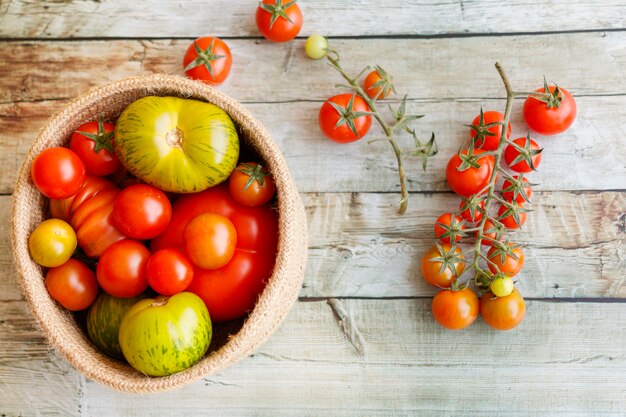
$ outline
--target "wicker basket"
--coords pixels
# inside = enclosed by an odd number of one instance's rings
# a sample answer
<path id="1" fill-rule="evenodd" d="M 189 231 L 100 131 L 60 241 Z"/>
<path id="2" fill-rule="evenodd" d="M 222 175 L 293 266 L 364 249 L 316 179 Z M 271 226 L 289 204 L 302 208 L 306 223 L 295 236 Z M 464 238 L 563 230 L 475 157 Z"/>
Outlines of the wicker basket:
<path id="1" fill-rule="evenodd" d="M 262 125 L 236 101 L 202 83 L 171 75 L 151 75 L 120 80 L 95 89 L 73 100 L 57 114 L 53 115 L 39 133 L 24 161 L 13 196 L 12 221 L 12 244 L 20 283 L 27 302 L 47 339 L 79 371 L 89 378 L 118 390 L 137 393 L 166 391 L 183 385 L 224 369 L 256 349 L 278 328 L 297 298 L 302 283 L 306 260 L 307 230 L 304 208 L 281 152 Z M 90 342 L 74 316 L 50 298 L 45 287 L 43 271 L 29 256 L 27 239 L 34 228 L 45 218 L 46 202 L 30 180 L 30 167 L 35 156 L 46 147 L 65 145 L 71 133 L 81 124 L 96 119 L 100 113 L 107 119 L 115 119 L 128 104 L 146 95 L 173 96 L 203 100 L 219 106 L 229 114 L 238 128 L 242 144 L 251 148 L 265 161 L 276 182 L 279 217 L 279 246 L 274 271 L 258 301 L 255 308 L 246 319 L 221 330 L 217 329 L 209 352 L 199 363 L 180 373 L 156 378 L 145 376 L 128 365 L 114 360 L 98 351 Z"/>

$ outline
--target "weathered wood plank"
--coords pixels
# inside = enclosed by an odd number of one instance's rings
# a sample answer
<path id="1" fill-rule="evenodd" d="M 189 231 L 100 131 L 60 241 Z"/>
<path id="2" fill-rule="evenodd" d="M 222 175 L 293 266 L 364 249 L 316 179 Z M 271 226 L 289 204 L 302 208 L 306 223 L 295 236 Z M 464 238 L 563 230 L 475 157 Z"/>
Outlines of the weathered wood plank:
<path id="1" fill-rule="evenodd" d="M 425 99 L 503 97 L 503 87 L 492 64 L 498 59 L 508 71 L 514 87 L 521 91 L 541 87 L 543 75 L 563 85 L 576 95 L 626 94 L 626 32 L 603 33 L 583 33 L 530 36 L 420 39 L 403 39 L 331 40 L 332 46 L 341 53 L 344 67 L 355 75 L 363 66 L 379 64 L 392 74 L 399 94 L 408 93 L 410 98 Z M 182 59 L 190 40 L 115 40 L 109 41 L 0 42 L 0 75 L 0 102 L 71 98 L 91 87 L 128 76 L 154 72 L 182 75 Z M 233 39 L 228 41 L 234 57 L 230 78 L 219 89 L 243 102 L 269 102 L 303 100 L 323 100 L 337 93 L 335 85 L 341 81 L 340 76 L 323 61 L 311 61 L 304 55 L 303 40 L 282 44 L 262 44 L 250 39 Z"/>
<path id="2" fill-rule="evenodd" d="M 91 381 L 82 384 L 75 371 L 66 369 L 54 355 L 48 359 L 15 357 L 15 350 L 7 350 L 6 341 L 26 347 L 27 342 L 18 332 L 31 333 L 30 325 L 6 332 L 6 323 L 1 323 L 0 342 L 0 374 L 12 376 L 10 384 L 3 377 L 0 401 L 4 413 L 10 415 L 30 415 L 42 410 L 54 410 L 60 414 L 58 403 L 68 404 L 65 415 L 79 415 L 69 407 L 78 395 L 80 415 L 94 416 L 164 414 L 189 416 L 288 415 L 384 416 L 391 415 L 483 415 L 505 409 L 515 416 L 539 416 L 620 415 L 626 406 L 626 330 L 619 320 L 611 319 L 625 315 L 626 303 L 561 303 L 529 301 L 527 318 L 515 331 L 495 333 L 479 320 L 463 332 L 446 331 L 435 324 L 430 315 L 429 300 L 341 300 L 297 303 L 285 323 L 259 351 L 219 374 L 208 377 L 197 383 L 169 393 L 141 396 L 119 393 Z M 0 302 L 0 316 L 23 313 L 15 310 L 15 303 Z M 55 393 L 35 397 L 35 389 L 53 389 Z M 354 347 L 354 337 L 358 337 L 362 346 L 362 354 Z M 32 374 L 34 366 L 45 368 L 45 372 Z M 54 389 L 59 381 L 65 386 L 63 391 Z"/>
<path id="3" fill-rule="evenodd" d="M 300 192 L 399 192 L 395 156 L 386 143 L 366 144 L 365 140 L 347 145 L 340 145 L 324 139 L 319 129 L 317 118 L 320 102 L 298 102 L 273 104 L 250 103 L 246 105 L 268 129 L 283 151 Z M 550 138 L 534 136 L 545 149 L 539 171 L 531 176 L 542 190 L 583 190 L 624 189 L 626 180 L 626 125 L 621 116 L 626 103 L 625 96 L 578 97 L 579 112 L 577 120 L 567 133 Z M 416 126 L 422 139 L 429 138 L 431 128 L 437 134 L 440 153 L 429 162 L 427 170 L 423 172 L 420 160 L 410 156 L 405 159 L 409 191 L 446 191 L 445 166 L 449 158 L 467 138 L 470 130 L 463 125 L 470 122 L 482 106 L 486 109 L 500 109 L 504 105 L 501 100 L 465 100 L 437 101 L 417 100 L 410 103 L 410 111 L 427 113 Z M 42 127 L 50 114 L 62 108 L 64 101 L 43 101 L 45 102 L 0 104 L 0 167 L 0 193 L 8 194 L 12 191 L 21 163 L 38 130 Z M 514 106 L 513 123 L 515 136 L 523 136 L 527 131 L 521 115 L 522 101 L 517 101 Z M 367 138 L 380 138 L 383 132 L 375 125 Z M 413 144 L 405 135 L 402 142 L 407 149 Z"/>
<path id="4" fill-rule="evenodd" d="M 413 35 L 555 31 L 624 28 L 626 13 L 620 0 L 605 0 L 593 2 L 559 0 L 547 3 L 540 0 L 499 2 L 495 4 L 490 1 L 451 1 L 427 2 L 414 0 L 401 2 L 368 0 L 353 2 L 312 0 L 300 3 L 305 19 L 302 35 L 319 32 L 328 35 L 354 36 L 359 35 Z M 19 38 L 98 37 L 191 37 L 209 32 L 221 36 L 259 36 L 254 20 L 256 4 L 245 0 L 219 0 L 211 2 L 210 6 L 199 0 L 179 2 L 142 1 L 141 3 L 106 0 L 75 1 L 69 2 L 7 0 L 0 7 L 0 37 Z"/>
<path id="5" fill-rule="evenodd" d="M 419 270 L 419 262 L 423 254 L 433 243 L 433 222 L 442 212 L 455 210 L 460 200 L 452 194 L 411 195 L 410 208 L 403 217 L 396 213 L 397 196 L 393 194 L 332 194 L 303 194 L 309 221 L 309 259 L 303 288 L 300 295 L 304 297 L 372 297 L 431 296 L 436 291 L 422 280 Z M 511 238 L 525 246 L 526 265 L 520 276 L 519 287 L 525 296 L 534 298 L 557 297 L 571 298 L 612 297 L 626 298 L 626 231 L 624 224 L 626 217 L 626 193 L 612 192 L 593 193 L 543 192 L 534 195 L 534 203 L 523 233 L 512 234 Z M 0 283 L 0 299 L 17 300 L 22 298 L 16 281 L 7 231 L 0 234 L 0 271 L 5 277 Z M 0 220 L 7 218 L 10 202 L 9 197 L 0 197 Z"/>

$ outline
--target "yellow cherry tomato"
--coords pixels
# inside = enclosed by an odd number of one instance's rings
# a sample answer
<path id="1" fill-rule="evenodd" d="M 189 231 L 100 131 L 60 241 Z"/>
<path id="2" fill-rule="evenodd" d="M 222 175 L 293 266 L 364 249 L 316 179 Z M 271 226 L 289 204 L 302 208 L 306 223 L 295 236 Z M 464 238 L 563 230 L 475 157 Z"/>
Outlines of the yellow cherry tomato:
<path id="1" fill-rule="evenodd" d="M 57 219 L 48 219 L 41 223 L 31 234 L 29 238 L 29 252 L 34 261 L 45 267 L 56 267 L 61 265 L 69 260 L 77 246 L 77 240 L 75 232 L 67 222 Z"/>

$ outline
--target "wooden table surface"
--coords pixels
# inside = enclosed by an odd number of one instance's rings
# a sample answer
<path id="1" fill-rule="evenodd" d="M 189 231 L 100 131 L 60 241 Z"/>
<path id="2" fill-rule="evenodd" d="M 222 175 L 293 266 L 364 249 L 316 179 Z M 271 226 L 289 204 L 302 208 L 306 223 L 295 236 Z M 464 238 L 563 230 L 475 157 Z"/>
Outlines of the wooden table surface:
<path id="1" fill-rule="evenodd" d="M 0 0 L 0 416 L 125 416 L 154 415 L 187 416 L 282 416 L 501 415 L 532 416 L 626 415 L 626 59 L 626 7 L 623 0 L 495 1 L 301 1 L 305 22 L 299 38 L 287 44 L 271 44 L 259 37 L 254 21 L 255 2 L 248 0 L 188 1 L 42 1 Z M 9 211 L 16 174 L 34 137 L 49 116 L 78 94 L 122 77 L 155 72 L 181 74 L 181 59 L 191 40 L 200 35 L 220 35 L 231 47 L 234 61 L 230 79 L 219 89 L 244 103 L 269 130 L 282 149 L 306 205 L 310 237 L 309 261 L 300 298 L 283 325 L 257 352 L 220 373 L 169 393 L 142 396 L 120 393 L 84 378 L 48 345 L 37 328 L 17 284 L 10 243 Z M 580 114 L 571 129 L 558 137 L 536 137 L 545 150 L 540 171 L 531 175 L 538 184 L 525 231 L 513 237 L 525 247 L 527 261 L 518 285 L 527 300 L 527 318 L 516 330 L 495 332 L 479 320 L 463 332 L 446 331 L 434 323 L 429 307 L 435 291 L 419 277 L 419 258 L 433 242 L 432 223 L 440 213 L 456 209 L 459 199 L 446 188 L 444 164 L 467 137 L 466 125 L 481 108 L 503 110 L 504 89 L 492 64 L 500 60 L 517 90 L 538 89 L 544 76 L 567 87 L 576 97 Z M 418 159 L 408 158 L 409 209 L 403 217 L 395 212 L 399 196 L 394 156 L 385 143 L 338 145 L 324 139 L 316 125 L 320 102 L 336 93 L 340 77 L 325 62 L 308 60 L 302 51 L 305 38 L 312 33 L 327 34 L 349 72 L 356 73 L 365 64 L 380 64 L 394 75 L 398 92 L 408 92 L 410 109 L 427 115 L 416 125 L 423 139 L 435 130 L 440 150 L 423 174 Z M 513 135 L 525 135 L 520 100 L 514 102 Z M 381 137 L 381 130 L 374 127 L 370 137 Z"/>

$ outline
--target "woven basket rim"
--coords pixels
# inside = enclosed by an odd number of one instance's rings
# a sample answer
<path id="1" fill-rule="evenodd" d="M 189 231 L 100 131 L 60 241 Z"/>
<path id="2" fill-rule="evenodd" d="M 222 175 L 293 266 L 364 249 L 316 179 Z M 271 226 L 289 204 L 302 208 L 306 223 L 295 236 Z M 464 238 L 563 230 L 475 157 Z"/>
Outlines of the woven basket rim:
<path id="1" fill-rule="evenodd" d="M 70 101 L 63 109 L 51 116 L 40 130 L 24 160 L 13 194 L 11 222 L 13 254 L 19 282 L 28 305 L 47 339 L 76 369 L 87 377 L 117 390 L 140 393 L 165 391 L 182 386 L 223 369 L 260 347 L 284 320 L 297 298 L 302 284 L 307 254 L 307 228 L 304 207 L 281 151 L 264 128 L 240 103 L 208 85 L 176 75 L 154 74 L 126 78 L 94 88 Z M 112 359 L 97 351 L 84 334 L 77 334 L 78 329 L 71 315 L 49 297 L 45 288 L 42 270 L 28 255 L 27 241 L 29 234 L 42 217 L 43 199 L 30 180 L 30 167 L 35 156 L 44 148 L 66 141 L 69 132 L 88 120 L 83 120 L 87 115 L 111 112 L 112 102 L 122 97 L 141 97 L 148 95 L 168 95 L 205 100 L 225 109 L 243 134 L 243 139 L 256 150 L 265 161 L 276 182 L 279 218 L 279 248 L 273 273 L 253 310 L 244 322 L 242 328 L 220 349 L 207 355 L 197 364 L 182 372 L 164 377 L 148 377 L 123 364 Z M 38 210 L 24 210 L 26 203 L 39 204 Z"/>

